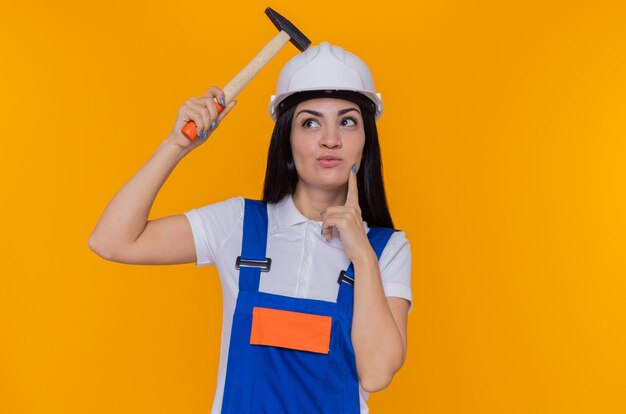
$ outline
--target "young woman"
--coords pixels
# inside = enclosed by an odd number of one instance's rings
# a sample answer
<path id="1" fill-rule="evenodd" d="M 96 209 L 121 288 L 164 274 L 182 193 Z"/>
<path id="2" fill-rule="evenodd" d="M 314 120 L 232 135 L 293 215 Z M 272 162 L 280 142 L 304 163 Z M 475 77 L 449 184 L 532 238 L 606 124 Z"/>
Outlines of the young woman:
<path id="1" fill-rule="evenodd" d="M 222 285 L 224 304 L 220 366 L 212 413 L 367 413 L 367 393 L 385 389 L 402 365 L 406 354 L 407 316 L 411 301 L 411 252 L 404 232 L 394 230 L 384 191 L 376 122 L 383 109 L 367 65 L 353 54 L 324 42 L 291 59 L 280 73 L 277 92 L 270 105 L 270 114 L 276 121 L 270 145 L 262 202 L 236 198 L 157 220 L 147 221 L 154 199 L 172 170 L 184 156 L 204 142 L 234 106 L 232 102 L 218 115 L 213 100 L 223 101 L 223 91 L 213 86 L 203 98 L 190 98 L 180 109 L 173 130 L 145 166 L 113 197 L 99 220 L 88 243 L 91 249 L 105 259 L 124 263 L 153 264 L 192 263 L 217 266 Z M 182 135 L 181 128 L 190 120 L 195 122 L 200 139 L 190 141 Z"/>

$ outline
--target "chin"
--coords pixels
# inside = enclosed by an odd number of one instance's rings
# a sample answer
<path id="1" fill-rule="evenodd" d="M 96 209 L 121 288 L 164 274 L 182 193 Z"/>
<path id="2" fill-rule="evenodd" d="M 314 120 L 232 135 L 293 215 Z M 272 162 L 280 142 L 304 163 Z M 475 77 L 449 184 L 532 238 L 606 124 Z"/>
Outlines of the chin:
<path id="1" fill-rule="evenodd" d="M 302 176 L 298 178 L 311 187 L 317 188 L 328 191 L 335 191 L 343 188 L 346 186 L 347 182 L 348 173 L 337 169 L 330 170 L 324 170 L 312 172 L 308 174 L 308 179 Z"/>
<path id="2" fill-rule="evenodd" d="M 321 189 L 328 190 L 337 190 L 342 188 L 345 186 L 346 182 L 345 180 L 335 179 L 325 179 L 327 180 L 321 179 L 323 180 L 318 180 L 315 184 L 315 186 Z"/>

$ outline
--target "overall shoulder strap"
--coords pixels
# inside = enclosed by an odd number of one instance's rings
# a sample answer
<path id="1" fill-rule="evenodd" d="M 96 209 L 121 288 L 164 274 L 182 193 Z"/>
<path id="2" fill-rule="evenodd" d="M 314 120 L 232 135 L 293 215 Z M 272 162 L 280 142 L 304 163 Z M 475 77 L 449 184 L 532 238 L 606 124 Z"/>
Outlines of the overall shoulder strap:
<path id="1" fill-rule="evenodd" d="M 376 254 L 378 259 L 379 259 L 388 242 L 390 238 L 396 230 L 390 228 L 378 227 L 374 227 L 369 230 L 368 234 L 368 238 Z"/>
<path id="2" fill-rule="evenodd" d="M 243 231 L 241 255 L 237 259 L 235 266 L 240 271 L 239 276 L 239 290 L 258 290 L 261 271 L 269 271 L 271 264 L 271 259 L 266 258 L 266 253 L 268 226 L 267 206 L 265 202 L 255 200 L 245 199 Z"/>

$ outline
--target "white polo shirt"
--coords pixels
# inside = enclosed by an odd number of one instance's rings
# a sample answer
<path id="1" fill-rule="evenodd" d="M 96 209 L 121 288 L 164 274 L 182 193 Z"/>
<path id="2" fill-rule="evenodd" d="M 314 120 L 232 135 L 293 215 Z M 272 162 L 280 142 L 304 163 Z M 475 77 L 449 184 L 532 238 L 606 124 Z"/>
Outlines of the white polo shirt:
<path id="1" fill-rule="evenodd" d="M 277 204 L 268 204 L 268 228 L 267 257 L 272 258 L 271 271 L 261 273 L 259 290 L 263 292 L 292 297 L 314 299 L 336 302 L 339 285 L 337 281 L 340 270 L 346 269 L 350 262 L 345 254 L 341 240 L 335 236 L 329 243 L 321 234 L 321 221 L 308 220 L 296 207 L 291 196 L 287 196 Z M 244 198 L 238 197 L 186 212 L 193 234 L 197 257 L 197 266 L 216 265 L 221 282 L 223 297 L 223 319 L 217 387 L 211 413 L 216 414 L 221 412 L 233 315 L 238 293 L 239 272 L 235 268 L 236 257 L 240 255 L 243 231 Z M 379 260 L 384 291 L 386 296 L 402 297 L 412 302 L 411 279 L 411 250 L 404 232 L 397 231 L 393 234 Z M 360 400 L 361 414 L 369 413 L 366 401 L 369 395 L 360 387 Z M 370 229 L 364 220 L 363 224 L 366 232 Z"/>

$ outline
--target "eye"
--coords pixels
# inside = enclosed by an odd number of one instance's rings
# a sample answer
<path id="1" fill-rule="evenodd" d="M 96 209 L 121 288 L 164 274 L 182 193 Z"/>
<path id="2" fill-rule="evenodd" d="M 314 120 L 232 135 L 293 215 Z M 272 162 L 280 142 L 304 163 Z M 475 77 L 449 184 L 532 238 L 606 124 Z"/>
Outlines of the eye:
<path id="1" fill-rule="evenodd" d="M 355 118 L 351 117 L 347 117 L 343 119 L 342 118 L 340 126 L 355 126 L 357 125 L 357 121 Z"/>
<path id="2" fill-rule="evenodd" d="M 302 127 L 307 128 L 313 128 L 319 126 L 319 125 L 318 121 L 312 118 L 306 118 L 301 124 Z"/>

